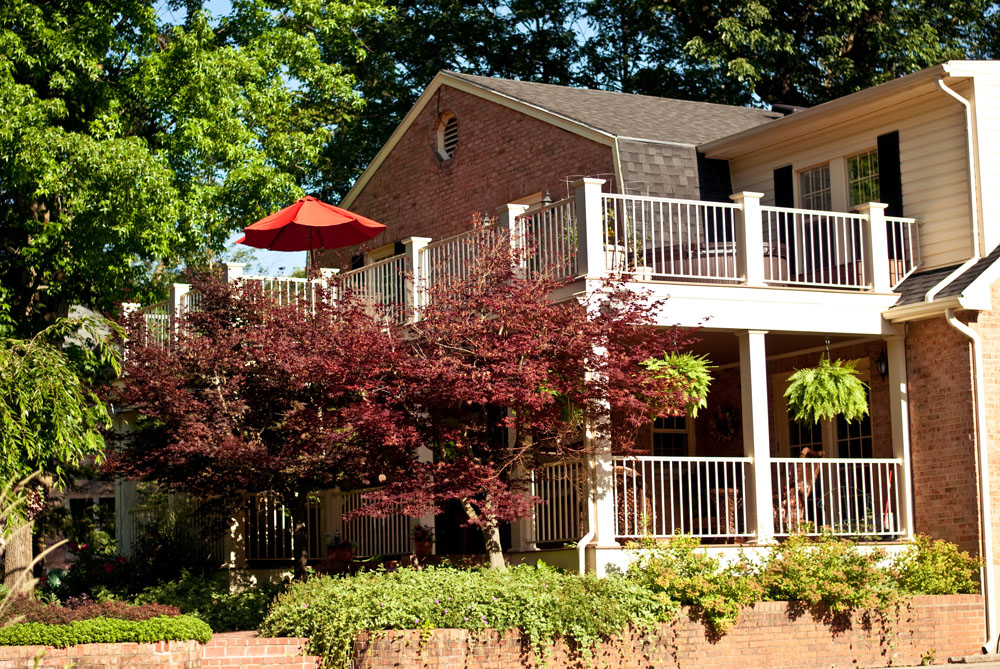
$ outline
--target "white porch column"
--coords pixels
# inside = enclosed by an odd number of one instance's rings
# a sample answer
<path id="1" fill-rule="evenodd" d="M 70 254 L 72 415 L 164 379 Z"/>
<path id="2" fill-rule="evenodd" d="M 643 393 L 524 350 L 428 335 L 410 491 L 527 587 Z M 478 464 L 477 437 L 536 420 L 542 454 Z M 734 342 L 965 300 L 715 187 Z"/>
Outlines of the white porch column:
<path id="1" fill-rule="evenodd" d="M 233 282 L 244 277 L 244 269 L 247 263 L 236 263 L 226 262 L 226 282 Z"/>
<path id="2" fill-rule="evenodd" d="M 576 181 L 572 184 L 575 193 L 577 222 L 577 271 L 579 275 L 599 278 L 603 278 L 607 271 L 604 247 L 604 219 L 601 202 L 601 187 L 606 183 L 604 179 L 584 178 Z"/>
<path id="3" fill-rule="evenodd" d="M 431 555 L 437 554 L 436 549 L 437 539 L 435 523 L 435 515 L 432 513 L 428 513 L 419 517 L 411 518 L 411 533 L 410 540 L 411 552 L 413 548 L 412 532 L 416 525 L 426 525 L 435 529 Z M 417 461 L 423 463 L 433 463 L 433 452 L 427 446 L 420 446 L 417 450 Z"/>
<path id="4" fill-rule="evenodd" d="M 246 511 L 248 505 L 244 504 L 243 512 L 237 511 L 229 520 L 229 529 L 224 539 L 224 548 L 227 567 L 231 570 L 238 570 L 245 569 L 247 565 L 246 542 Z"/>
<path id="5" fill-rule="evenodd" d="M 528 209 L 527 205 L 507 203 L 496 210 L 500 228 L 507 232 L 513 255 L 518 259 L 517 276 L 522 278 L 526 276 L 527 264 L 527 258 L 525 253 L 527 245 L 526 232 L 523 222 L 520 218 Z"/>
<path id="6" fill-rule="evenodd" d="M 114 481 L 115 507 L 115 533 L 116 549 L 119 555 L 130 557 L 135 539 L 135 527 L 133 514 L 137 503 L 137 483 L 133 480 L 117 477 Z M 126 434 L 132 431 L 134 414 L 116 413 L 114 417 L 114 431 L 119 434 Z"/>
<path id="7" fill-rule="evenodd" d="M 765 345 L 765 331 L 752 330 L 736 334 L 739 341 L 744 455 L 752 459 L 751 474 L 748 481 L 747 499 L 748 523 L 755 528 L 757 544 L 773 542 L 774 532 L 769 427 Z"/>
<path id="8" fill-rule="evenodd" d="M 902 460 L 902 470 L 897 482 L 900 504 L 898 521 L 900 530 L 904 532 L 903 537 L 909 541 L 914 536 L 911 462 L 909 430 L 907 377 L 906 372 L 905 337 L 900 334 L 886 337 L 889 379 L 891 428 L 893 449 L 893 457 Z"/>
<path id="9" fill-rule="evenodd" d="M 865 265 L 870 273 L 870 285 L 875 293 L 886 293 L 891 291 L 887 236 L 885 217 L 885 210 L 888 205 L 883 203 L 868 202 L 857 206 L 858 212 L 868 217 L 869 227 L 869 234 L 868 243 L 863 245 L 862 249 Z"/>
<path id="10" fill-rule="evenodd" d="M 736 245 L 737 272 L 743 276 L 746 285 L 760 287 L 765 286 L 763 226 L 760 200 L 764 194 L 756 192 L 739 192 L 729 197 L 741 207 L 740 215 L 736 217 L 736 227 L 734 234 Z"/>
<path id="11" fill-rule="evenodd" d="M 426 281 L 426 270 L 422 262 L 422 249 L 431 242 L 431 238 L 423 237 L 411 237 L 402 241 L 406 262 L 409 267 L 410 275 L 405 282 L 405 306 L 408 321 L 411 322 L 419 319 L 424 305 Z"/>

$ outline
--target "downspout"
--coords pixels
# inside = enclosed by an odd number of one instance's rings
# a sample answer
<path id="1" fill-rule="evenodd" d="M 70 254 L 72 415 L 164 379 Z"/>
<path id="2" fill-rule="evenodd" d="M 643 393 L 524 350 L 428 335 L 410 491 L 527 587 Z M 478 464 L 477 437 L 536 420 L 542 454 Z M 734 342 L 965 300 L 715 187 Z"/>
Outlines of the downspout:
<path id="1" fill-rule="evenodd" d="M 588 505 L 588 531 L 579 541 L 577 546 L 578 558 L 578 567 L 580 575 L 585 575 L 586 571 L 586 550 L 588 545 L 594 538 L 596 534 L 596 528 L 597 514 L 595 513 L 596 503 L 595 492 L 596 494 L 596 487 L 593 483 L 593 477 L 591 477 L 591 493 Z"/>
<path id="2" fill-rule="evenodd" d="M 964 107 L 967 141 L 969 194 L 973 239 L 973 252 L 971 257 L 934 286 L 927 294 L 925 298 L 925 302 L 932 302 L 939 291 L 981 259 L 978 207 L 978 182 L 976 178 L 973 129 L 971 103 L 944 83 L 943 78 L 939 76 L 936 81 L 941 90 L 957 100 Z"/>
<path id="3" fill-rule="evenodd" d="M 997 608 L 994 571 L 991 510 L 989 483 L 988 452 L 987 433 L 985 423 L 985 389 L 981 340 L 978 334 L 955 317 L 953 310 L 949 308 L 944 312 L 948 324 L 966 336 L 971 341 L 975 371 L 974 379 L 976 400 L 975 416 L 979 461 L 979 476 L 980 510 L 983 529 L 983 590 L 986 612 L 986 639 L 983 650 L 989 655 L 997 652 L 998 635 L 997 622 Z"/>

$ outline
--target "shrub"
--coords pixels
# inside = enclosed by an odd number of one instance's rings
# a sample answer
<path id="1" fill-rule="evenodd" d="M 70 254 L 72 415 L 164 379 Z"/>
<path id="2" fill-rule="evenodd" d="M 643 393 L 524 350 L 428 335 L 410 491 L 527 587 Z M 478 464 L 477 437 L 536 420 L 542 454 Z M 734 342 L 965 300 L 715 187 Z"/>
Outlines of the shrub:
<path id="1" fill-rule="evenodd" d="M 520 629 L 538 656 L 543 646 L 559 638 L 568 640 L 587 659 L 598 640 L 626 631 L 631 626 L 647 631 L 673 615 L 669 606 L 654 597 L 638 582 L 632 579 L 569 575 L 542 565 L 515 567 L 506 572 L 433 567 L 422 570 L 403 569 L 393 572 L 370 572 L 341 577 L 319 577 L 291 585 L 288 591 L 279 597 L 261 627 L 261 634 L 272 636 L 304 636 L 310 638 L 310 651 L 323 656 L 332 666 L 349 666 L 354 636 L 364 630 L 459 628 L 474 630 L 493 628 L 500 630 Z"/>
<path id="2" fill-rule="evenodd" d="M 37 622 L 19 623 L 0 628 L 0 646 L 26 645 L 43 645 L 61 647 L 89 643 L 148 642 L 179 640 L 195 640 L 205 643 L 211 639 L 211 629 L 203 621 L 187 616 L 158 616 L 146 620 L 136 621 L 101 617 L 74 621 L 64 625 L 53 625 Z"/>
<path id="3" fill-rule="evenodd" d="M 906 552 L 895 557 L 892 561 L 891 568 L 892 576 L 900 589 L 911 594 L 973 594 L 979 592 L 978 579 L 982 561 L 963 551 L 959 551 L 957 545 L 941 540 L 934 540 L 924 535 L 918 535 Z"/>
<path id="4" fill-rule="evenodd" d="M 862 552 L 852 541 L 826 537 L 814 539 L 801 535 L 793 535 L 773 549 L 763 562 L 759 576 L 765 600 L 799 600 L 815 606 L 821 603 L 828 605 L 832 613 L 841 613 L 853 609 L 885 610 L 899 601 L 899 593 L 887 570 L 879 566 L 885 559 L 885 553 L 877 548 Z"/>
<path id="5" fill-rule="evenodd" d="M 57 604 L 48 604 L 32 598 L 18 598 L 10 601 L 8 605 L 0 614 L 0 624 L 14 620 L 25 623 L 66 624 L 76 621 L 102 617 L 122 620 L 141 621 L 160 616 L 178 616 L 182 612 L 176 607 L 157 604 L 147 604 L 136 606 L 117 601 L 110 601 L 97 603 L 87 600 L 75 606 L 65 606 Z"/>
<path id="6" fill-rule="evenodd" d="M 716 633 L 723 633 L 736 623 L 741 608 L 760 600 L 762 590 L 749 564 L 744 562 L 723 569 L 718 559 L 697 551 L 700 542 L 694 537 L 678 536 L 665 543 L 639 545 L 642 554 L 628 572 L 629 576 L 651 592 L 668 606 L 689 605 L 698 607 L 697 613 Z"/>
<path id="7" fill-rule="evenodd" d="M 205 577 L 183 572 L 178 579 L 147 588 L 135 598 L 137 603 L 155 602 L 172 605 L 185 614 L 196 617 L 206 622 L 216 632 L 258 629 L 272 601 L 282 591 L 284 586 L 270 583 L 255 584 L 245 580 L 239 584 L 236 592 L 231 592 L 227 584 Z"/>

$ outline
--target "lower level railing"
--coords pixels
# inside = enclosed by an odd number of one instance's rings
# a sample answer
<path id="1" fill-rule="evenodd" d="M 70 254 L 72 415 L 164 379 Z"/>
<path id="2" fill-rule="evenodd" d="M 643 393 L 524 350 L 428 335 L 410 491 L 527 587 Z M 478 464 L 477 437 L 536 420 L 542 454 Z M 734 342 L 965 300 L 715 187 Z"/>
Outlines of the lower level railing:
<path id="1" fill-rule="evenodd" d="M 745 494 L 749 458 L 668 457 L 654 456 L 616 457 L 614 463 L 615 486 L 614 493 L 616 535 L 620 537 L 668 537 L 678 533 L 708 538 L 733 538 L 750 536 L 751 531 L 747 521 Z"/>
<path id="2" fill-rule="evenodd" d="M 374 555 L 388 555 L 407 554 L 411 552 L 411 518 L 398 514 L 381 517 L 357 516 L 342 524 L 342 538 L 353 543 L 356 557 L 368 557 Z M 362 497 L 366 490 L 339 493 L 342 517 L 362 507 L 364 503 Z"/>
<path id="3" fill-rule="evenodd" d="M 536 506 L 532 524 L 531 541 L 535 543 L 553 543 L 577 541 L 587 532 L 586 481 L 585 463 L 578 461 L 545 464 L 541 470 L 532 474 L 531 485 L 531 494 L 541 502 Z"/>
<path id="4" fill-rule="evenodd" d="M 246 559 L 251 561 L 274 562 L 291 560 L 295 557 L 294 526 L 291 512 L 284 507 L 277 495 L 269 494 L 258 494 L 251 497 L 248 505 L 245 526 L 245 541 Z M 321 505 L 317 500 L 307 505 L 307 520 L 306 524 L 308 548 L 308 558 L 313 559 L 320 559 L 325 556 L 325 543 L 323 539 Z"/>
<path id="5" fill-rule="evenodd" d="M 844 459 L 776 458 L 771 461 L 774 497 L 773 501 L 775 534 L 780 536 L 795 533 L 815 534 L 830 533 L 841 536 L 862 537 L 889 537 L 901 535 L 899 478 L 902 473 L 902 461 L 897 459 Z"/>

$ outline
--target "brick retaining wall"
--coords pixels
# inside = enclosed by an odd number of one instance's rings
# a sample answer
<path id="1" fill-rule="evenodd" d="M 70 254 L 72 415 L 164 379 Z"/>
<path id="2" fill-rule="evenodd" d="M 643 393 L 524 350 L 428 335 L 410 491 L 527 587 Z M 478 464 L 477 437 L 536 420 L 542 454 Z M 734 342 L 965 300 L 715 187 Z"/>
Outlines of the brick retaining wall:
<path id="1" fill-rule="evenodd" d="M 881 628 L 876 617 L 858 613 L 841 620 L 819 620 L 795 602 L 764 602 L 744 611 L 738 624 L 720 639 L 711 639 L 703 625 L 683 615 L 670 624 L 662 625 L 657 635 L 645 638 L 635 635 L 603 644 L 596 652 L 596 666 L 631 668 L 664 667 L 704 667 L 742 669 L 749 667 L 879 667 L 920 663 L 922 656 L 932 650 L 936 663 L 945 663 L 948 657 L 979 653 L 984 636 L 984 608 L 982 598 L 976 594 L 913 598 L 910 608 L 900 611 L 894 633 Z M 355 668 L 364 669 L 391 667 L 423 667 L 429 669 L 500 669 L 519 666 L 535 667 L 529 651 L 519 634 L 500 634 L 492 630 L 477 634 L 462 630 L 435 630 L 422 645 L 419 630 L 403 630 L 377 635 L 361 634 L 355 644 Z M 580 666 L 568 654 L 564 644 L 554 645 L 548 667 Z"/>

